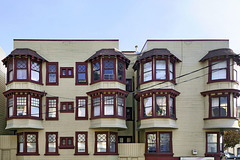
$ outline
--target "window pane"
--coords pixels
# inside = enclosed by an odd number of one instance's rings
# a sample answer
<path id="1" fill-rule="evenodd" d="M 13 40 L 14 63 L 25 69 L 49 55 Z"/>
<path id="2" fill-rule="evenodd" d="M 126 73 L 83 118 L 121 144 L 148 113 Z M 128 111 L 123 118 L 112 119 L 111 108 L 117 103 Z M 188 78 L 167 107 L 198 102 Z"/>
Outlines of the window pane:
<path id="1" fill-rule="evenodd" d="M 144 72 L 151 71 L 152 71 L 152 62 L 148 62 L 144 64 L 143 66 L 143 70 Z"/>
<path id="2" fill-rule="evenodd" d="M 13 116 L 13 98 L 9 98 L 8 100 L 8 104 L 9 110 L 8 111 L 9 117 Z"/>
<path id="3" fill-rule="evenodd" d="M 170 152 L 170 142 L 171 144 L 170 139 L 170 134 L 168 133 L 160 133 L 160 152 Z"/>
<path id="4" fill-rule="evenodd" d="M 156 79 L 166 79 L 166 70 L 156 70 Z"/>
<path id="5" fill-rule="evenodd" d="M 173 117 L 174 119 L 175 115 L 175 111 L 174 102 L 174 98 L 170 97 L 169 102 L 170 116 L 171 117 Z"/>
<path id="6" fill-rule="evenodd" d="M 38 98 L 31 98 L 31 116 L 38 117 L 40 116 L 39 113 L 40 115 L 39 110 L 40 112 L 39 108 L 40 102 Z"/>
<path id="7" fill-rule="evenodd" d="M 118 62 L 118 80 L 119 80 L 123 81 L 123 77 L 124 73 L 125 69 L 124 71 L 124 64 L 120 62 Z"/>
<path id="8" fill-rule="evenodd" d="M 56 152 L 56 134 L 49 134 L 48 137 L 48 152 Z"/>
<path id="9" fill-rule="evenodd" d="M 31 80 L 35 81 L 39 81 L 39 72 L 31 70 Z"/>
<path id="10" fill-rule="evenodd" d="M 84 73 L 78 73 L 78 83 L 82 82 L 86 82 L 86 74 Z"/>
<path id="11" fill-rule="evenodd" d="M 223 68 L 227 68 L 227 61 L 225 60 L 223 61 L 219 61 L 212 63 L 212 68 L 213 70 Z"/>
<path id="12" fill-rule="evenodd" d="M 85 134 L 78 134 L 78 152 L 85 152 L 86 151 L 85 146 L 86 137 Z"/>
<path id="13" fill-rule="evenodd" d="M 144 73 L 143 77 L 144 75 L 144 82 L 151 80 L 152 80 L 152 71 L 150 71 L 145 73 Z"/>
<path id="14" fill-rule="evenodd" d="M 143 105 L 144 111 L 144 115 L 145 117 L 150 116 L 152 116 L 152 97 L 146 97 L 148 98 L 144 98 L 144 107 Z"/>
<path id="15" fill-rule="evenodd" d="M 78 99 L 78 117 L 85 117 L 86 115 L 86 100 L 84 99 Z"/>
<path id="16" fill-rule="evenodd" d="M 116 135 L 114 134 L 110 134 L 110 152 L 116 152 Z"/>
<path id="17" fill-rule="evenodd" d="M 26 101 L 26 97 L 17 97 L 17 116 L 20 116 L 27 115 L 27 110 Z"/>
<path id="18" fill-rule="evenodd" d="M 39 81 L 40 66 L 40 64 L 36 62 L 31 62 L 31 80 L 38 81 Z"/>
<path id="19" fill-rule="evenodd" d="M 212 80 L 219 79 L 226 79 L 226 69 L 223 69 L 219 70 L 212 70 Z"/>
<path id="20" fill-rule="evenodd" d="M 106 152 L 106 146 L 107 148 L 106 141 L 106 137 L 107 139 L 106 134 L 97 134 L 97 152 Z"/>
<path id="21" fill-rule="evenodd" d="M 49 112 L 48 117 L 55 118 L 56 116 L 56 108 L 49 108 Z"/>
<path id="22" fill-rule="evenodd" d="M 100 64 L 101 63 L 97 62 L 93 64 L 93 71 L 94 81 L 99 80 L 100 80 Z"/>
<path id="23" fill-rule="evenodd" d="M 35 134 L 27 134 L 27 152 L 36 152 L 36 145 L 37 139 L 35 138 L 37 138 Z"/>
<path id="24" fill-rule="evenodd" d="M 157 116 L 166 116 L 167 112 L 166 114 L 167 110 L 166 112 L 166 97 L 164 96 L 157 96 L 156 99 L 156 106 L 157 104 L 156 109 Z"/>
<path id="25" fill-rule="evenodd" d="M 105 96 L 104 99 L 104 115 L 114 115 L 114 102 L 115 98 L 112 96 Z"/>
<path id="26" fill-rule="evenodd" d="M 49 73 L 49 82 L 52 83 L 56 82 L 56 73 Z"/>
<path id="27" fill-rule="evenodd" d="M 100 97 L 96 98 L 93 98 L 93 102 L 94 112 L 94 116 L 99 116 L 100 114 Z"/>
<path id="28" fill-rule="evenodd" d="M 217 134 L 207 134 L 207 149 L 208 153 L 217 153 Z"/>
<path id="29" fill-rule="evenodd" d="M 143 75 L 144 73 L 143 78 L 144 82 L 147 81 L 152 80 L 152 62 L 148 62 L 144 64 L 143 67 Z"/>
<path id="30" fill-rule="evenodd" d="M 220 116 L 227 116 L 227 97 L 220 97 Z"/>
<path id="31" fill-rule="evenodd" d="M 124 103 L 124 99 L 119 97 L 118 98 L 118 114 L 119 116 L 123 116 Z"/>
<path id="32" fill-rule="evenodd" d="M 23 146 L 24 139 L 23 135 L 19 135 L 18 139 L 19 141 L 19 152 L 23 152 L 23 150 L 24 144 Z"/>
<path id="33" fill-rule="evenodd" d="M 148 144 L 147 148 L 148 152 L 156 152 L 156 134 L 147 134 L 147 146 Z"/>
<path id="34" fill-rule="evenodd" d="M 27 70 L 25 69 L 17 69 L 17 79 L 27 79 Z"/>

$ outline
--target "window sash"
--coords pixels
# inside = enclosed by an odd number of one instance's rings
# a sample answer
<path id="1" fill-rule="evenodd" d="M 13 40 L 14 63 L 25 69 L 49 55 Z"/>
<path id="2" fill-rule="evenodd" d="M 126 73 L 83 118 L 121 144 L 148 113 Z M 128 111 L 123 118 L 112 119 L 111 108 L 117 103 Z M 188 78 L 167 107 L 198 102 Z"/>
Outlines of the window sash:
<path id="1" fill-rule="evenodd" d="M 211 68 L 211 76 L 212 74 L 211 79 L 213 80 L 222 79 L 226 79 L 227 77 L 227 60 L 225 60 L 221 61 L 213 62 Z"/>
<path id="2" fill-rule="evenodd" d="M 217 136 L 218 138 L 217 134 L 213 134 L 215 133 L 211 134 L 207 134 L 207 152 L 210 153 L 217 153 Z"/>
<path id="3" fill-rule="evenodd" d="M 220 97 L 212 97 L 211 100 L 211 113 L 212 111 L 211 116 L 214 117 L 224 117 L 228 116 L 228 97 L 226 96 L 222 96 Z"/>
<path id="4" fill-rule="evenodd" d="M 56 118 L 57 116 L 57 100 L 55 99 L 49 99 L 48 102 L 48 118 Z"/>
<path id="5" fill-rule="evenodd" d="M 20 80 L 27 79 L 27 60 L 17 60 L 17 65 L 16 63 L 17 67 L 16 66 L 17 73 L 17 79 Z"/>
<path id="6" fill-rule="evenodd" d="M 97 134 L 97 152 L 107 152 L 107 134 Z"/>
<path id="7" fill-rule="evenodd" d="M 100 62 L 95 62 L 97 63 L 93 63 L 93 80 L 95 81 L 100 80 Z"/>
<path id="8" fill-rule="evenodd" d="M 13 116 L 13 98 L 9 98 L 8 101 L 8 116 L 11 117 Z"/>
<path id="9" fill-rule="evenodd" d="M 77 106 L 78 112 L 78 117 L 86 117 L 86 99 L 78 99 L 78 108 Z"/>
<path id="10" fill-rule="evenodd" d="M 152 104 L 152 97 L 148 97 L 144 98 L 143 106 L 144 114 L 143 116 L 146 117 L 152 116 L 153 105 Z"/>
<path id="11" fill-rule="evenodd" d="M 153 152 L 157 152 L 157 138 L 156 133 L 148 133 L 147 136 L 147 152 L 149 153 Z"/>
<path id="12" fill-rule="evenodd" d="M 27 97 L 17 97 L 17 116 L 26 116 L 27 114 Z"/>
<path id="13" fill-rule="evenodd" d="M 47 152 L 50 153 L 57 153 L 57 134 L 55 133 L 50 133 L 48 134 L 47 135 Z"/>
<path id="14" fill-rule="evenodd" d="M 166 96 L 156 96 L 156 115 L 159 116 L 167 116 L 167 105 L 166 100 L 167 100 Z"/>
<path id="15" fill-rule="evenodd" d="M 114 115 L 114 104 L 115 98 L 112 96 L 105 96 L 104 99 L 104 115 Z"/>
<path id="16" fill-rule="evenodd" d="M 100 105 L 101 107 L 100 101 L 101 103 L 100 97 L 96 97 L 98 98 L 93 98 L 93 104 L 94 112 L 94 116 L 100 116 Z"/>
<path id="17" fill-rule="evenodd" d="M 159 134 L 160 140 L 160 152 L 171 152 L 171 143 L 170 145 L 171 141 L 170 138 L 170 133 L 161 133 Z"/>
<path id="18" fill-rule="evenodd" d="M 123 63 L 122 62 L 118 62 L 118 80 L 123 81 L 124 80 L 124 76 L 125 68 Z"/>
<path id="19" fill-rule="evenodd" d="M 78 133 L 76 134 L 77 144 L 77 148 L 76 152 L 79 153 L 85 153 L 86 151 L 86 146 L 87 138 L 86 133 Z"/>
<path id="20" fill-rule="evenodd" d="M 152 80 L 152 61 L 150 62 L 146 62 L 143 66 L 143 81 L 145 82 L 151 80 Z"/>
<path id="21" fill-rule="evenodd" d="M 57 71 L 58 69 L 56 64 L 49 64 L 48 67 L 48 82 L 51 83 L 56 83 L 57 81 Z"/>
<path id="22" fill-rule="evenodd" d="M 166 60 L 156 60 L 156 79 L 166 79 Z"/>
<path id="23" fill-rule="evenodd" d="M 40 64 L 36 62 L 33 62 L 32 60 L 31 65 L 31 80 L 36 81 L 38 81 L 39 83 L 40 77 Z"/>
<path id="24" fill-rule="evenodd" d="M 123 116 L 124 108 L 124 99 L 120 97 L 118 97 L 118 116 Z"/>
<path id="25" fill-rule="evenodd" d="M 31 116 L 38 117 L 40 117 L 40 99 L 39 98 L 35 98 L 31 97 Z"/>

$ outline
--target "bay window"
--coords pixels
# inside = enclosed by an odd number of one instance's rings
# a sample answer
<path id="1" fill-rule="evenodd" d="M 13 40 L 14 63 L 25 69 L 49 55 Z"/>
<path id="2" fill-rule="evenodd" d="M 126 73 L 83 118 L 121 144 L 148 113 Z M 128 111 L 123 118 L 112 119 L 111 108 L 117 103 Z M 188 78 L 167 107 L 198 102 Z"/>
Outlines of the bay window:
<path id="1" fill-rule="evenodd" d="M 87 75 L 88 70 L 87 63 L 81 62 L 76 62 L 76 85 L 87 85 L 88 83 L 88 75 L 87 77 L 88 73 Z"/>
<path id="2" fill-rule="evenodd" d="M 17 150 L 17 155 L 39 155 L 38 152 L 38 133 L 36 132 L 25 132 L 21 133 L 18 133 L 17 136 L 18 141 Z"/>
<path id="3" fill-rule="evenodd" d="M 176 119 L 175 97 L 180 94 L 179 93 L 175 91 L 170 89 L 166 92 L 161 92 L 161 88 L 160 90 L 156 89 L 158 90 L 145 91 L 143 92 L 138 94 L 136 98 L 138 99 L 138 95 L 139 96 L 141 104 L 140 115 L 141 117 L 139 118 L 143 119 L 152 117 L 159 118 L 163 117 L 164 118 L 169 118 Z"/>
<path id="4" fill-rule="evenodd" d="M 103 90 L 99 90 L 86 93 L 91 96 L 91 102 L 92 100 L 91 107 L 91 118 L 102 118 L 106 117 L 111 118 L 119 118 L 123 119 L 126 117 L 125 98 L 126 91 L 121 91 L 118 89 L 114 90 L 114 89 L 111 90 L 107 89 L 109 90 L 101 89 Z"/>
<path id="5" fill-rule="evenodd" d="M 151 62 L 147 62 L 143 64 L 143 82 L 144 82 L 152 80 L 152 60 Z"/>
<path id="6" fill-rule="evenodd" d="M 75 146 L 75 155 L 88 155 L 88 133 L 86 132 L 76 132 L 75 137 L 76 141 Z"/>
<path id="7" fill-rule="evenodd" d="M 86 97 L 76 97 L 76 118 L 74 119 L 79 120 L 87 120 L 88 118 L 88 98 Z"/>
<path id="8" fill-rule="evenodd" d="M 58 132 L 46 132 L 46 151 L 45 155 L 59 155 L 58 152 Z"/>
<path id="9" fill-rule="evenodd" d="M 16 63 L 16 71 L 17 77 L 16 75 L 17 79 L 18 80 L 26 80 L 27 78 L 27 60 L 17 60 Z"/>
<path id="10" fill-rule="evenodd" d="M 146 153 L 151 154 L 155 153 L 162 154 L 166 154 L 172 153 L 172 133 L 170 132 L 164 132 L 160 131 L 162 132 L 147 132 L 146 135 Z"/>
<path id="11" fill-rule="evenodd" d="M 95 135 L 96 139 L 95 140 L 95 155 L 100 154 L 117 154 L 118 152 L 118 148 L 117 143 L 118 145 L 118 140 L 117 133 L 113 132 L 96 132 Z"/>
<path id="12" fill-rule="evenodd" d="M 40 82 L 40 70 L 41 68 L 40 63 L 32 61 L 31 62 L 31 80 L 38 82 Z"/>
<path id="13" fill-rule="evenodd" d="M 104 78 L 102 79 L 107 80 L 111 80 L 115 79 L 115 65 L 114 60 L 104 60 L 103 63 L 104 61 L 103 65 L 104 63 L 104 69 L 103 67 L 104 73 Z"/>

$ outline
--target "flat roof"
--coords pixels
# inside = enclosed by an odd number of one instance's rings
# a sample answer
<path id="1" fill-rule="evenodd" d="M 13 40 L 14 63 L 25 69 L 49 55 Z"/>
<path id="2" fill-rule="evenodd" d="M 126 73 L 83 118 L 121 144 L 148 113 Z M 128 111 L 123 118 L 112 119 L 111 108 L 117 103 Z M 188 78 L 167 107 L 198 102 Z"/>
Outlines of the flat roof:
<path id="1" fill-rule="evenodd" d="M 120 41 L 117 39 L 13 39 L 13 41 Z"/>

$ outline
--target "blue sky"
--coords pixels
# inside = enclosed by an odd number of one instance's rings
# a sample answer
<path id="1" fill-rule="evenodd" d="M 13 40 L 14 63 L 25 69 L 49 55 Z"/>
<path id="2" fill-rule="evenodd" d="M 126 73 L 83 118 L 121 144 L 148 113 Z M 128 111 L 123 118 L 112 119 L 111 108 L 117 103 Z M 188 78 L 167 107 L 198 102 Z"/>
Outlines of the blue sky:
<path id="1" fill-rule="evenodd" d="M 119 50 L 135 50 L 135 45 L 138 45 L 140 50 L 147 39 L 230 39 L 230 46 L 236 53 L 240 53 L 240 0 L 0 0 L 0 45 L 8 55 L 11 51 L 13 46 L 13 39 L 23 38 L 24 39 L 119 39 L 120 43 Z"/>

